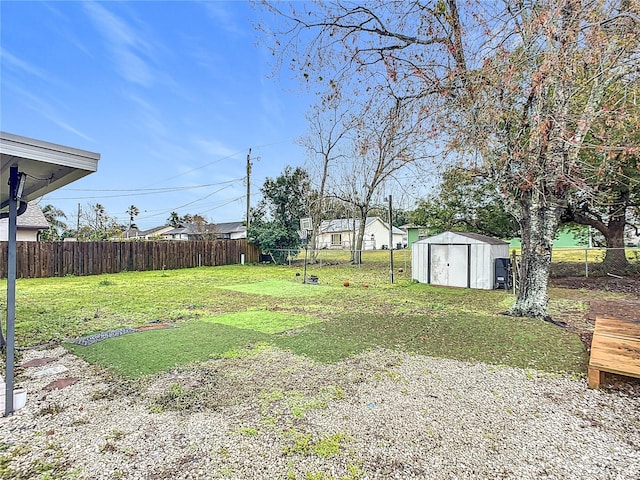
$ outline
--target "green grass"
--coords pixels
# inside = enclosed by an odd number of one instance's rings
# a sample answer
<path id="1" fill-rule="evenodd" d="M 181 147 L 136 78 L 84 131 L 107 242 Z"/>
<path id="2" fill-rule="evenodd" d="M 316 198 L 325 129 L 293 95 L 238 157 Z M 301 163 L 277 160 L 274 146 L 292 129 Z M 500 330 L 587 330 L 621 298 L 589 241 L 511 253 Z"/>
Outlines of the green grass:
<path id="1" fill-rule="evenodd" d="M 240 329 L 245 329 L 268 334 L 273 334 L 283 332 L 301 327 L 319 321 L 318 319 L 312 317 L 290 313 L 282 313 L 270 311 L 258 310 L 249 311 L 204 318 L 203 321 L 230 326 Z"/>
<path id="2" fill-rule="evenodd" d="M 252 295 L 265 295 L 284 298 L 303 297 L 315 296 L 321 293 L 331 294 L 326 290 L 333 287 L 298 283 L 294 283 L 289 281 L 275 280 L 268 280 L 260 282 L 244 284 L 223 286 L 219 287 L 224 289 Z"/>
<path id="3" fill-rule="evenodd" d="M 75 353 L 89 362 L 106 366 L 114 373 L 133 378 L 166 371 L 178 366 L 231 355 L 241 346 L 245 346 L 268 340 L 268 336 L 259 332 L 206 321 L 193 321 L 178 328 L 162 330 L 154 330 L 117 337 L 85 347 L 71 344 L 67 346 Z"/>
<path id="4" fill-rule="evenodd" d="M 247 355 L 266 345 L 306 356 L 318 362 L 336 362 L 372 348 L 381 347 L 423 354 L 558 372 L 585 373 L 586 354 L 578 337 L 545 322 L 507 317 L 499 313 L 508 308 L 513 298 L 508 292 L 444 288 L 412 283 L 406 273 L 396 275 L 396 284 L 390 285 L 382 253 L 379 261 L 357 267 L 348 265 L 310 266 L 307 273 L 320 276 L 320 285 L 302 285 L 302 266 L 237 266 L 202 268 L 160 272 L 131 272 L 114 275 L 23 280 L 17 282 L 17 346 L 27 346 L 67 339 L 123 326 L 137 326 L 153 320 L 173 322 L 177 328 L 141 332 L 111 339 L 88 347 L 70 346 L 73 351 L 90 362 L 104 366 L 123 376 L 137 377 L 169 370 L 176 366 L 200 362 L 210 359 Z M 571 305 L 559 298 L 552 301 L 552 307 L 559 312 Z M 349 288 L 342 285 L 344 280 L 350 280 Z"/>

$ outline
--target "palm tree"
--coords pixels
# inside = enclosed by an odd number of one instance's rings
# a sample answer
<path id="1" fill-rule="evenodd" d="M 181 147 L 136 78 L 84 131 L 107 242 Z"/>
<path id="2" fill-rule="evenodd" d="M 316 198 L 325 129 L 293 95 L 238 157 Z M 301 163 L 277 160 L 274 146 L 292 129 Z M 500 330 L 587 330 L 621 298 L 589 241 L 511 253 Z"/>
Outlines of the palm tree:
<path id="1" fill-rule="evenodd" d="M 175 228 L 177 228 L 180 224 L 182 220 L 178 214 L 177 212 L 173 211 L 170 213 L 170 217 L 167 220 L 168 225 L 170 225 Z"/>
<path id="2" fill-rule="evenodd" d="M 50 204 L 48 204 L 41 208 L 45 218 L 49 224 L 49 230 L 41 233 L 41 239 L 46 240 L 59 240 L 61 232 L 68 229 L 67 224 L 62 220 L 67 218 L 66 214 L 61 210 Z"/>
<path id="3" fill-rule="evenodd" d="M 137 228 L 134 223 L 135 217 L 139 215 L 140 211 L 139 210 L 135 205 L 131 205 L 126 211 L 126 212 L 129 216 L 129 229 L 133 228 L 131 227 L 135 227 Z"/>
<path id="4" fill-rule="evenodd" d="M 131 205 L 126 211 L 126 212 L 129 216 L 129 223 L 127 231 L 127 238 L 129 238 L 130 232 L 132 228 L 137 228 L 137 227 L 134 223 L 135 217 L 139 215 L 140 211 L 139 210 L 135 205 Z"/>

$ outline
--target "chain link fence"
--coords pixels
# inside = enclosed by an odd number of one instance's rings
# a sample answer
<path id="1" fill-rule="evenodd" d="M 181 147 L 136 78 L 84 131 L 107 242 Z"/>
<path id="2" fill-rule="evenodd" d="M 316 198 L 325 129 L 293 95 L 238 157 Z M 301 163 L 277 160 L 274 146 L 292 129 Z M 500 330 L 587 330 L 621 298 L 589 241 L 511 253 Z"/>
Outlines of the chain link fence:
<path id="1" fill-rule="evenodd" d="M 640 248 L 632 247 L 614 249 L 574 247 L 555 247 L 552 255 L 551 276 L 556 278 L 569 277 L 601 277 L 605 276 L 635 279 L 640 281 Z M 382 275 L 390 271 L 390 250 L 374 250 L 370 249 L 354 252 L 344 249 L 328 249 L 309 250 L 306 253 L 308 265 L 318 268 L 341 265 L 350 265 L 356 268 L 365 267 L 369 270 L 379 270 Z M 279 263 L 283 263 L 292 266 L 303 266 L 305 258 L 305 248 L 300 249 L 283 249 L 275 250 L 269 255 L 262 255 L 262 261 L 272 261 L 272 257 L 279 259 Z M 401 271 L 410 278 L 411 272 L 411 248 L 393 249 L 394 271 Z M 520 257 L 520 252 L 515 250 L 517 276 Z M 510 256 L 513 264 L 513 250 Z"/>
<path id="2" fill-rule="evenodd" d="M 558 277 L 581 276 L 588 277 L 607 276 L 640 278 L 640 248 L 566 248 L 554 248 L 552 255 L 551 277 Z"/>
<path id="3" fill-rule="evenodd" d="M 325 248 L 313 250 L 309 248 L 306 252 L 307 263 L 318 267 L 350 264 L 356 266 L 363 266 L 361 265 L 385 267 L 388 271 L 390 260 L 390 251 L 387 249 L 369 249 L 357 251 L 353 251 L 346 249 L 338 249 Z M 298 265 L 304 263 L 305 257 L 305 249 L 303 247 L 299 249 L 274 249 L 268 254 L 261 255 L 261 261 L 280 263 L 290 265 Z M 394 268 L 403 268 L 406 272 L 411 267 L 411 250 L 406 248 L 392 250 L 394 261 Z"/>

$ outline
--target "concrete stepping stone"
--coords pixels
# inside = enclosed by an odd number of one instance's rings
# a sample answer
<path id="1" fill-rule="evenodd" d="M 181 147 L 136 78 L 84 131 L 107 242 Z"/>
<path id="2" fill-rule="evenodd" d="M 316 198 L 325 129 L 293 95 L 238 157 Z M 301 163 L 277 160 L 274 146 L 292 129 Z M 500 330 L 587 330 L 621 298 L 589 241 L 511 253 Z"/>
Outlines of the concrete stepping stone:
<path id="1" fill-rule="evenodd" d="M 63 365 L 56 365 L 51 367 L 50 367 L 40 371 L 32 373 L 31 377 L 38 378 L 53 375 L 65 372 L 69 369 Z"/>
<path id="2" fill-rule="evenodd" d="M 27 361 L 21 364 L 21 366 L 26 368 L 31 367 L 35 367 L 42 366 L 48 364 L 57 360 L 57 358 L 45 357 L 41 358 L 38 358 Z"/>
<path id="3" fill-rule="evenodd" d="M 59 379 L 53 381 L 44 387 L 43 388 L 44 391 L 50 391 L 58 389 L 62 389 L 72 385 L 76 383 L 80 379 L 75 377 L 70 377 L 68 378 Z"/>

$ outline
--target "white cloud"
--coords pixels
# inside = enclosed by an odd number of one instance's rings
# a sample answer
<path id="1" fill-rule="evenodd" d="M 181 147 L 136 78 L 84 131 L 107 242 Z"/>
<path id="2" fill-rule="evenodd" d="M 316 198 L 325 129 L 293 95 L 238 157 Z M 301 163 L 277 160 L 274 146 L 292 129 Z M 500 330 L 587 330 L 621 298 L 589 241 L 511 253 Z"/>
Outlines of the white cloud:
<path id="1" fill-rule="evenodd" d="M 221 142 L 217 140 L 195 139 L 194 143 L 200 147 L 206 154 L 218 157 L 226 158 L 231 157 L 238 155 L 238 151 L 229 147 L 225 145 Z"/>
<path id="2" fill-rule="evenodd" d="M 62 110 L 60 107 L 56 108 L 52 104 L 40 97 L 11 83 L 5 85 L 16 93 L 26 107 L 36 112 L 43 117 L 47 119 L 59 127 L 80 137 L 93 143 L 94 139 L 84 133 L 71 125 L 64 119 L 60 112 Z"/>
<path id="3" fill-rule="evenodd" d="M 107 42 L 109 48 L 112 52 L 117 67 L 121 75 L 129 81 L 149 87 L 153 82 L 154 78 L 151 67 L 143 57 L 149 53 L 150 49 L 149 43 L 144 41 L 141 32 L 136 31 L 123 20 L 99 4 L 92 2 L 84 4 L 86 12 Z"/>
<path id="4" fill-rule="evenodd" d="M 209 16 L 216 24 L 218 26 L 222 28 L 228 33 L 238 37 L 245 36 L 246 34 L 246 25 L 239 25 L 225 2 L 206 1 L 201 3 L 203 3 Z"/>
<path id="5" fill-rule="evenodd" d="M 31 64 L 15 56 L 5 49 L 0 46 L 0 56 L 4 65 L 5 66 L 9 66 L 22 71 L 39 78 L 40 79 L 48 81 L 51 79 L 51 75 Z"/>

